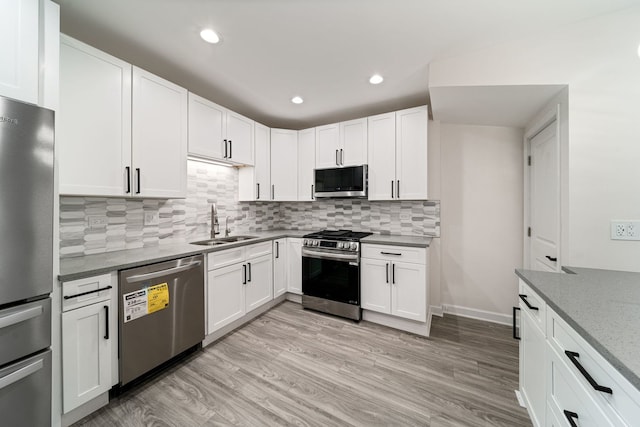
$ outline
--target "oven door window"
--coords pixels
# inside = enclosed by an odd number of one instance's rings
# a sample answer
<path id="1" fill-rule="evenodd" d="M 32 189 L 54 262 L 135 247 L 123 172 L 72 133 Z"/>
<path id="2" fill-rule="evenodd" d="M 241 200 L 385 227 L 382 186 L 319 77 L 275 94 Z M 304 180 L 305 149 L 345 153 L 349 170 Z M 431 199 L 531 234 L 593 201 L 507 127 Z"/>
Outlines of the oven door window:
<path id="1" fill-rule="evenodd" d="M 303 294 L 320 298 L 351 304 L 359 304 L 360 289 L 359 274 L 359 265 L 343 261 L 326 259 L 320 259 L 307 256 L 303 256 L 302 259 L 303 266 L 302 285 Z"/>

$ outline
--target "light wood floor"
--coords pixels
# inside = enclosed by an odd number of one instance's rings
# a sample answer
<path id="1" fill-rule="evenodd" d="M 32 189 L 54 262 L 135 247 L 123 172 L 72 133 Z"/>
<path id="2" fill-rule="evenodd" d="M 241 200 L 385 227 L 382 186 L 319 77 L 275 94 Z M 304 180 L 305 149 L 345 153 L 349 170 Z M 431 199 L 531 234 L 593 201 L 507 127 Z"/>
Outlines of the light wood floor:
<path id="1" fill-rule="evenodd" d="M 443 318 L 433 317 L 432 338 L 427 339 L 366 322 L 357 323 L 304 310 L 297 303 L 285 302 L 238 330 L 190 357 L 167 372 L 112 400 L 108 406 L 76 424 L 84 426 L 218 426 L 226 425 L 267 426 L 293 425 L 300 426 L 532 426 L 525 410 L 518 405 L 514 392 L 518 382 L 518 347 L 509 327 L 447 315 Z"/>

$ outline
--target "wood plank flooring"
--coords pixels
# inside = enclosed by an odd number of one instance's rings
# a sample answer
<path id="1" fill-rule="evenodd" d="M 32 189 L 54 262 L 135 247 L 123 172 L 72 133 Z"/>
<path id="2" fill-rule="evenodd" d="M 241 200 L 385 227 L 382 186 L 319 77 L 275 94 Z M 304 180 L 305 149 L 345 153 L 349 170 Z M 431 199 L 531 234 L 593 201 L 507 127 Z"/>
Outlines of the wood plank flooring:
<path id="1" fill-rule="evenodd" d="M 518 385 L 518 346 L 509 327 L 454 316 L 434 317 L 429 339 L 366 322 L 357 323 L 304 310 L 297 303 L 285 302 L 158 376 L 112 400 L 109 405 L 75 424 L 79 426 L 332 426 L 421 426 L 440 427 L 463 426 L 531 426 L 526 410 L 518 406 L 514 391 Z"/>

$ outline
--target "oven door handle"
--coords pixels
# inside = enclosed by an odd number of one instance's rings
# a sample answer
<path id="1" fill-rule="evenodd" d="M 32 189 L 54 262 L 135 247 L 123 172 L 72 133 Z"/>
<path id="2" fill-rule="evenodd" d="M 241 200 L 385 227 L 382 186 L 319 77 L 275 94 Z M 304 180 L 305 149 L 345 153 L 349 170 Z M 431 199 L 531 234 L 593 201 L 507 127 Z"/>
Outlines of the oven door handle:
<path id="1" fill-rule="evenodd" d="M 350 254 L 345 254 L 331 253 L 312 251 L 306 250 L 303 248 L 302 252 L 302 256 L 305 257 L 319 259 L 324 259 L 342 261 L 348 261 L 352 262 L 359 263 L 359 258 L 357 254 L 352 255 Z"/>

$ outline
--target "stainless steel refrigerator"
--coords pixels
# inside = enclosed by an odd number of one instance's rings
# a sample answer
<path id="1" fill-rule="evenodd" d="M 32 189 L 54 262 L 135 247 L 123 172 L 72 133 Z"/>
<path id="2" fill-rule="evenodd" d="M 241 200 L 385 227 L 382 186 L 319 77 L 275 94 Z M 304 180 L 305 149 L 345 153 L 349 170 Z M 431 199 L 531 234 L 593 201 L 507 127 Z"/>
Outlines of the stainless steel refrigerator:
<path id="1" fill-rule="evenodd" d="M 54 123 L 52 111 L 6 98 L 0 96 L 0 424 L 10 426 L 47 426 L 51 424 L 51 303 L 53 252 L 53 211 Z"/>

